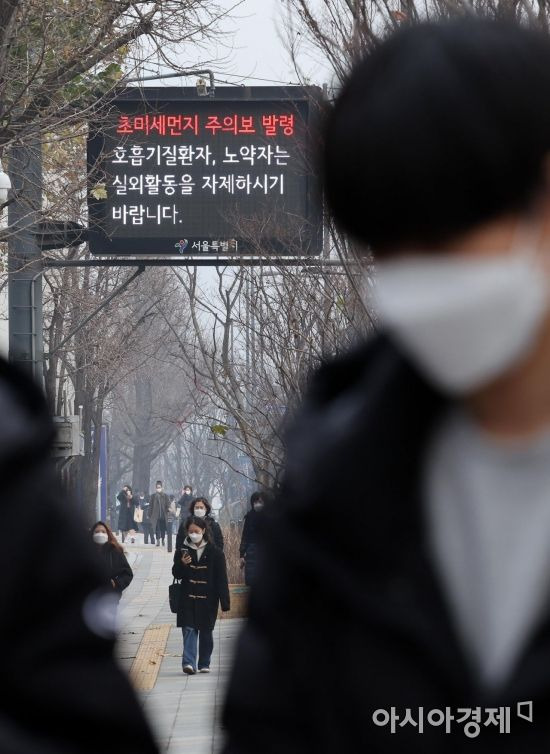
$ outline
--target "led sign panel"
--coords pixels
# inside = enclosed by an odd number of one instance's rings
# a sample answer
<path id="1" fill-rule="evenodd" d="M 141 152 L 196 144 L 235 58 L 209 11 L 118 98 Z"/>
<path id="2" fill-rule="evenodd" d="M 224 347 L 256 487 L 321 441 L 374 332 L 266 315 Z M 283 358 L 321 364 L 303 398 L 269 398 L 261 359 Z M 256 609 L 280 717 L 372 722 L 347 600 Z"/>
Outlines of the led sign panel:
<path id="1" fill-rule="evenodd" d="M 88 144 L 89 182 L 90 249 L 93 254 L 137 255 L 318 254 L 321 250 L 321 203 L 314 169 L 314 122 L 318 107 L 318 90 L 312 87 L 217 89 L 215 98 L 198 98 L 194 89 L 127 90 L 116 102 L 107 121 L 91 135 Z"/>

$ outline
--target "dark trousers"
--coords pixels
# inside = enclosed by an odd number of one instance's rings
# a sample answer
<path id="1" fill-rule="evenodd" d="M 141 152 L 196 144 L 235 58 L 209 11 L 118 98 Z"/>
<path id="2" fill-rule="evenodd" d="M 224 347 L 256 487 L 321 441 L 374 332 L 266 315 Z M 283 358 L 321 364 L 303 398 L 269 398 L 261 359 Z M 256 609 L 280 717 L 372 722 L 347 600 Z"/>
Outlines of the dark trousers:
<path id="1" fill-rule="evenodd" d="M 150 522 L 143 522 L 142 524 L 144 535 L 144 544 L 148 544 L 150 539 L 150 544 L 155 544 L 155 535 L 152 526 Z"/>
<path id="2" fill-rule="evenodd" d="M 166 520 L 163 518 L 159 518 L 156 527 L 156 531 L 157 543 L 161 539 L 164 541 L 166 534 Z"/>

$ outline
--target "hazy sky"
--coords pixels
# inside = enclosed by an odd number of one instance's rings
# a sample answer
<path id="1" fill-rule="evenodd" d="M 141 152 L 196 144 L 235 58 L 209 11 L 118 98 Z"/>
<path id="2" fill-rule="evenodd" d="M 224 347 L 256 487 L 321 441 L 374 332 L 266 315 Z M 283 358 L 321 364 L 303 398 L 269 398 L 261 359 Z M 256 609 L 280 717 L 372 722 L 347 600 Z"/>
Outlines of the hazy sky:
<path id="1" fill-rule="evenodd" d="M 282 0 L 244 0 L 232 13 L 233 18 L 226 23 L 228 35 L 226 42 L 231 44 L 233 48 L 227 61 L 220 66 L 229 72 L 246 76 L 250 84 L 254 80 L 249 77 L 267 78 L 286 83 L 297 83 L 296 75 L 291 66 L 288 54 L 285 49 L 281 36 L 283 32 L 283 13 L 284 5 Z M 229 0 L 223 0 L 223 6 L 229 8 L 234 4 Z"/>
<path id="2" fill-rule="evenodd" d="M 234 20 L 228 23 L 228 28 L 233 27 L 234 50 L 227 68 L 234 68 L 236 73 L 263 78 L 270 78 L 287 83 L 297 83 L 297 78 L 284 43 L 285 32 L 286 4 L 283 0 L 246 0 L 233 12 Z M 300 61 L 306 72 L 313 79 L 311 83 L 321 84 L 330 76 L 327 67 L 319 64 L 319 59 L 313 60 L 305 54 Z M 225 7 L 231 7 L 231 0 L 224 0 Z M 313 0 L 314 7 L 320 0 Z"/>
<path id="3" fill-rule="evenodd" d="M 202 50 L 188 45 L 183 48 L 177 62 L 182 67 L 195 68 L 202 63 L 215 71 L 219 86 L 224 84 L 224 79 L 228 82 L 247 85 L 300 84 L 284 42 L 285 31 L 286 3 L 282 0 L 225 0 L 217 0 L 218 4 L 228 11 L 228 16 L 221 24 L 224 32 L 216 43 L 214 39 Z M 308 54 L 301 57 L 300 63 L 310 83 L 321 85 L 325 82 L 330 82 L 330 72 L 321 59 Z M 166 85 L 174 85 L 174 80 L 164 80 Z M 312 5 L 316 5 L 321 0 L 312 0 Z M 156 70 L 149 67 L 150 74 Z"/>

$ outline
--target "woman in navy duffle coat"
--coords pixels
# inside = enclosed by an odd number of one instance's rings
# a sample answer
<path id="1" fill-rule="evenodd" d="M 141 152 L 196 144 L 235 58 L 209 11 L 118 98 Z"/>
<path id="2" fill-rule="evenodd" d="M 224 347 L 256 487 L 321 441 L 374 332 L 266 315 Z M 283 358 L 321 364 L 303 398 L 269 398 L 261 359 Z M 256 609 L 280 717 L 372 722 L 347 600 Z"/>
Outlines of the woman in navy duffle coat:
<path id="1" fill-rule="evenodd" d="M 191 675 L 197 671 L 197 645 L 198 643 L 198 672 L 208 672 L 213 648 L 213 632 L 220 604 L 223 612 L 230 610 L 230 600 L 225 557 L 223 553 L 209 541 L 209 531 L 204 519 L 191 516 L 186 520 L 185 527 L 187 535 L 181 546 L 176 549 L 172 572 L 174 577 L 181 580 L 181 587 L 177 618 L 177 626 L 182 628 L 184 644 L 182 663 L 184 673 Z"/>

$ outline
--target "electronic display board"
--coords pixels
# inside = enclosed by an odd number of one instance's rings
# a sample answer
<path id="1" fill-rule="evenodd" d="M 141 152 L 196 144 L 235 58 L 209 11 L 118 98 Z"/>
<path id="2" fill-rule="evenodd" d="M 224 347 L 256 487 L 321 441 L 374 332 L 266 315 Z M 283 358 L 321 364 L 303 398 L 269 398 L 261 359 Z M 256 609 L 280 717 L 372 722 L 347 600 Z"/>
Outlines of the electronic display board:
<path id="1" fill-rule="evenodd" d="M 280 87 L 217 88 L 215 97 L 198 97 L 194 88 L 164 88 L 126 90 L 115 102 L 106 122 L 89 135 L 88 154 L 90 250 L 92 254 L 134 255 L 317 254 L 321 252 L 322 218 L 320 194 L 314 171 L 313 137 L 320 93 L 316 87 Z"/>

